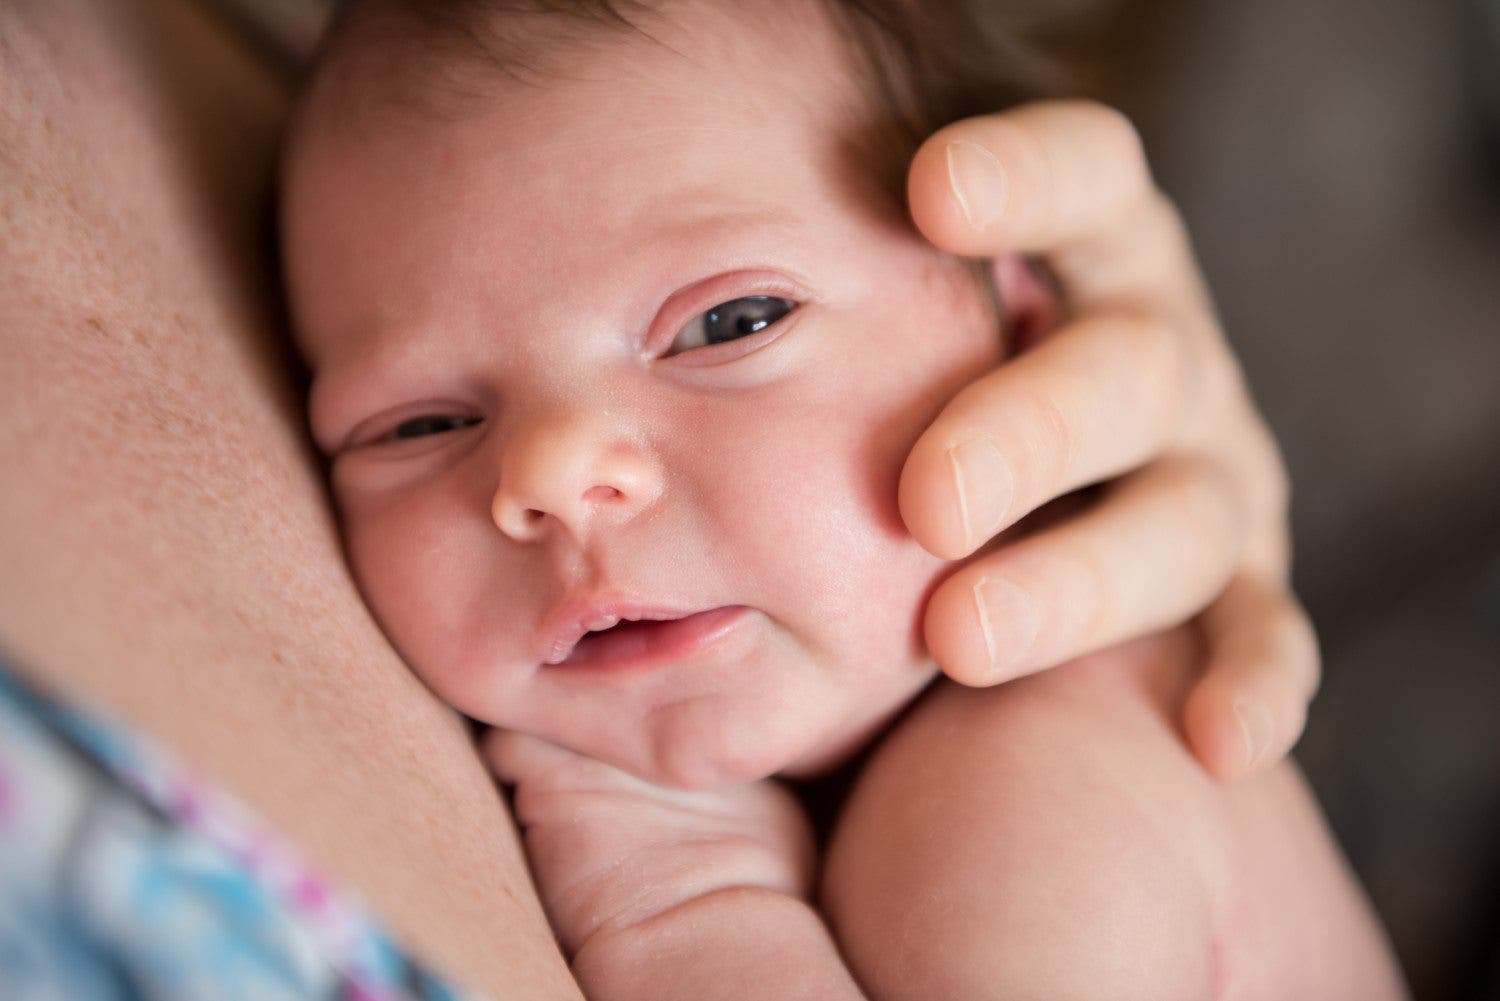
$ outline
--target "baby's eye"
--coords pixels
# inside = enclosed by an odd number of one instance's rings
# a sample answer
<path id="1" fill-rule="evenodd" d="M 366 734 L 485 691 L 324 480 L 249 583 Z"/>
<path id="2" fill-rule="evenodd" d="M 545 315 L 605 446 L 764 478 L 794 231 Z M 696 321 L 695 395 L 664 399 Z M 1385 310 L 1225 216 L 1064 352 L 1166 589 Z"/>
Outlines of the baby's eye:
<path id="1" fill-rule="evenodd" d="M 450 415 L 423 415 L 405 421 L 397 425 L 387 436 L 388 440 L 396 441 L 419 438 L 441 434 L 470 427 L 479 423 L 479 418 Z"/>
<path id="2" fill-rule="evenodd" d="M 797 303 L 783 298 L 763 295 L 755 295 L 735 299 L 720 304 L 694 318 L 678 332 L 667 352 L 668 356 L 741 338 L 768 328 L 784 318 L 797 308 Z"/>

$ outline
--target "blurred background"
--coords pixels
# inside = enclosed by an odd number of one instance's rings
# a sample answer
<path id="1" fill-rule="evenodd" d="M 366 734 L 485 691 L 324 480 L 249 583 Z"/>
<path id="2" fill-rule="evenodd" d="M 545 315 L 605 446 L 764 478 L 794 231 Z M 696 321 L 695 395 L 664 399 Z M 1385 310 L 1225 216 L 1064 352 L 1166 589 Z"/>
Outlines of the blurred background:
<path id="1" fill-rule="evenodd" d="M 1098 56 L 1108 75 L 1101 86 L 1139 122 L 1160 179 L 1187 219 L 1229 333 L 1292 470 L 1297 587 L 1320 630 L 1327 673 L 1298 756 L 1389 930 L 1418 999 L 1500 999 L 1500 0 L 1193 0 L 1117 5 Z"/>
<path id="2" fill-rule="evenodd" d="M 1298 755 L 1394 941 L 1417 999 L 1500 1001 L 1500 0 L 1050 0 L 1044 27 L 1080 56 L 1093 94 L 1125 108 L 1140 125 L 1161 183 L 1184 210 L 1230 337 L 1286 454 L 1293 478 L 1298 588 L 1319 626 L 1327 674 Z M 316 0 L 203 0 L 217 4 L 293 69 L 316 36 L 324 10 Z"/>

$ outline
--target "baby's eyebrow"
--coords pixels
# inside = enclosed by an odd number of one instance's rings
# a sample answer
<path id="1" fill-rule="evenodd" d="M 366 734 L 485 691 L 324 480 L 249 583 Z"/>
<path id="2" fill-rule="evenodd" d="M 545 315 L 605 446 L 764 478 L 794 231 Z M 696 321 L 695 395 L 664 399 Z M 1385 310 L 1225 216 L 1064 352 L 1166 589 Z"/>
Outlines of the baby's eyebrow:
<path id="1" fill-rule="evenodd" d="M 809 246 L 817 241 L 804 220 L 778 206 L 725 205 L 721 193 L 706 204 L 675 204 L 656 218 L 638 243 L 650 263 L 634 275 L 641 289 L 651 289 L 650 296 L 657 304 L 684 288 L 722 273 L 765 268 L 787 272 L 792 277 L 806 283 Z"/>
<path id="2" fill-rule="evenodd" d="M 796 226 L 799 219 L 778 205 L 749 205 L 737 202 L 726 203 L 720 190 L 690 188 L 673 192 L 671 199 L 659 202 L 658 216 L 651 220 L 650 229 L 653 240 L 670 243 L 723 243 L 750 233 L 769 231 L 771 235 L 785 235 Z"/>
<path id="3" fill-rule="evenodd" d="M 375 348 L 355 354 L 323 359 L 323 364 L 315 366 L 308 396 L 309 423 L 318 446 L 326 453 L 334 453 L 359 423 L 383 406 L 411 395 L 435 376 L 437 366 L 434 354 L 411 338 L 390 337 L 377 339 Z"/>

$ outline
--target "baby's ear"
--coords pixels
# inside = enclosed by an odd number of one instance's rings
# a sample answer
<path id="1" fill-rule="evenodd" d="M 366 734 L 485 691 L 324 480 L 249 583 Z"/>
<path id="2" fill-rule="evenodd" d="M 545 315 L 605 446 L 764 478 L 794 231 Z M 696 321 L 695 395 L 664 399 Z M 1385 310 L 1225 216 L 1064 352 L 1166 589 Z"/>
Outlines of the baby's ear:
<path id="1" fill-rule="evenodd" d="M 1010 353 L 1024 352 L 1050 335 L 1063 321 L 1063 307 L 1058 285 L 1043 261 L 1012 254 L 993 259 L 989 264 L 996 294 L 1001 306 Z"/>

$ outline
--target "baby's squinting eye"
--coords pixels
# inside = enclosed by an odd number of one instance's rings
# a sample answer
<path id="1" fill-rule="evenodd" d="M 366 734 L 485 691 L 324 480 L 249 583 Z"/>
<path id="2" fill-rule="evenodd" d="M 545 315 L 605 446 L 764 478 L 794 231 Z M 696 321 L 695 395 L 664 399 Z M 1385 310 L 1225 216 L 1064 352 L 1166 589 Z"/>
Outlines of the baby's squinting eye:
<path id="1" fill-rule="evenodd" d="M 774 296 L 754 295 L 739 298 L 722 303 L 694 318 L 678 332 L 666 354 L 672 355 L 737 339 L 759 332 L 777 323 L 795 310 L 798 304 L 790 300 Z"/>
<path id="2" fill-rule="evenodd" d="M 426 437 L 458 430 L 473 426 L 479 423 L 478 418 L 449 415 L 424 415 L 401 422 L 387 435 L 388 439 L 395 441 Z"/>

